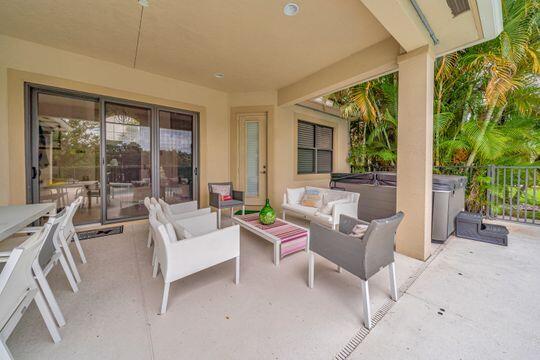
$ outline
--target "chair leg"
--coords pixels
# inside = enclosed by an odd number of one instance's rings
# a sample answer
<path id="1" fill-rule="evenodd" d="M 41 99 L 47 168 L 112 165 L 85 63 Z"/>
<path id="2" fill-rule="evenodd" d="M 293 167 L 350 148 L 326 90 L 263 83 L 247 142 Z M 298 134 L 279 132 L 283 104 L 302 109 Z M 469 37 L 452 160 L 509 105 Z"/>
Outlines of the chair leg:
<path id="1" fill-rule="evenodd" d="M 34 300 L 39 310 L 52 338 L 55 343 L 61 342 L 61 337 L 57 327 L 52 316 L 45 300 L 39 288 L 35 295 Z"/>
<path id="2" fill-rule="evenodd" d="M 151 229 L 149 227 L 148 239 L 147 243 L 147 247 L 150 248 L 152 243 Z"/>
<path id="3" fill-rule="evenodd" d="M 60 249 L 59 252 L 59 261 L 67 278 L 70 285 L 73 291 L 73 292 L 77 293 L 79 289 L 78 288 L 77 283 L 75 280 L 64 255 Z"/>
<path id="4" fill-rule="evenodd" d="M 398 299 L 398 293 L 396 280 L 395 269 L 395 262 L 392 262 L 389 266 L 389 276 L 390 284 L 391 296 L 392 300 L 397 301 Z"/>
<path id="5" fill-rule="evenodd" d="M 315 263 L 314 253 L 312 252 L 310 252 L 308 258 L 308 286 L 309 288 L 313 288 L 314 284 L 314 261 Z"/>
<path id="6" fill-rule="evenodd" d="M 152 263 L 151 261 L 152 267 L 155 263 L 156 259 L 156 249 L 155 246 L 152 254 Z"/>
<path id="7" fill-rule="evenodd" d="M 58 326 L 63 327 L 66 323 L 65 319 L 63 315 L 52 291 L 44 275 L 40 266 L 35 261 L 32 267 L 33 271 L 40 288 L 47 302 L 58 325 Z"/>
<path id="8" fill-rule="evenodd" d="M 368 281 L 361 280 L 362 291 L 363 295 L 363 309 L 364 325 L 368 330 L 371 329 L 371 312 L 370 301 L 369 290 Z"/>
<path id="9" fill-rule="evenodd" d="M 162 314 L 162 315 L 166 313 L 166 311 L 168 300 L 169 291 L 170 287 L 170 283 L 169 282 L 165 282 L 164 285 L 164 289 L 161 308 L 160 314 Z"/>
<path id="10" fill-rule="evenodd" d="M 74 241 L 80 256 L 80 258 L 83 264 L 87 262 L 86 258 L 79 240 L 78 236 L 76 232 L 74 232 L 73 239 Z"/>
<path id="11" fill-rule="evenodd" d="M 235 259 L 235 284 L 238 284 L 240 280 L 240 256 L 237 256 Z"/>
<path id="12" fill-rule="evenodd" d="M 0 337 L 0 359 L 13 360 L 13 357 L 6 344 L 4 339 Z"/>
<path id="13" fill-rule="evenodd" d="M 286 214 L 285 210 L 282 210 L 282 219 L 285 220 L 286 220 Z"/>
<path id="14" fill-rule="evenodd" d="M 242 215 L 245 215 L 245 205 L 243 205 L 242 208 Z"/>
<path id="15" fill-rule="evenodd" d="M 62 248 L 62 249 L 67 260 L 69 265 L 70 265 L 71 271 L 77 283 L 81 283 L 81 278 L 78 271 L 68 245 L 66 241 L 62 235 L 59 236 Z"/>
<path id="16" fill-rule="evenodd" d="M 218 208 L 217 221 L 217 226 L 219 230 L 221 227 L 221 209 Z"/>
<path id="17" fill-rule="evenodd" d="M 157 260 L 156 258 L 153 264 L 153 275 L 152 273 L 153 278 L 157 278 L 156 277 L 158 273 L 158 270 L 159 264 Z"/>
<path id="18" fill-rule="evenodd" d="M 342 267 L 338 265 L 337 267 L 337 271 L 338 273 L 342 273 Z"/>

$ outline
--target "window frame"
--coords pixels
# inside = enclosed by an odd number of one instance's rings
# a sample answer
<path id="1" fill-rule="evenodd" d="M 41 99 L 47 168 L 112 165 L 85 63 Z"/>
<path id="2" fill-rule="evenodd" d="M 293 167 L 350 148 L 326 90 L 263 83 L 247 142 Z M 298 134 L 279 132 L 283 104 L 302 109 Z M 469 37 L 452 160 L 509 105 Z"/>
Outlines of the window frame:
<path id="1" fill-rule="evenodd" d="M 296 175 L 301 175 L 329 174 L 333 172 L 334 166 L 334 131 L 335 131 L 334 127 L 320 124 L 314 122 L 308 121 L 302 119 L 298 119 L 296 129 Z M 300 150 L 310 150 L 314 151 L 314 164 L 312 172 L 299 172 L 299 163 L 298 159 Z M 302 123 L 314 127 L 313 136 L 314 136 L 313 141 L 314 147 L 308 147 L 300 145 L 299 136 L 299 128 Z M 318 147 L 320 146 L 317 142 L 317 132 L 319 128 L 330 129 L 331 133 L 330 140 L 331 138 L 331 148 Z M 318 151 L 330 152 L 330 171 L 319 172 L 318 167 Z"/>

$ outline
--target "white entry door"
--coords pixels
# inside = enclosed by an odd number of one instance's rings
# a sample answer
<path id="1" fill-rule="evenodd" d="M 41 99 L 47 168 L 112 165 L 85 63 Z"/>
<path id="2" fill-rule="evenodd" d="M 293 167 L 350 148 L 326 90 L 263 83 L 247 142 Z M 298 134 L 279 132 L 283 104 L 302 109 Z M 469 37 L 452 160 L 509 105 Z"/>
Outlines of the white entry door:
<path id="1" fill-rule="evenodd" d="M 267 174 L 266 151 L 266 113 L 255 113 L 253 114 L 239 114 L 237 119 L 238 121 L 238 149 L 239 171 L 238 176 L 240 189 L 244 191 L 246 205 L 263 205 L 267 196 Z"/>

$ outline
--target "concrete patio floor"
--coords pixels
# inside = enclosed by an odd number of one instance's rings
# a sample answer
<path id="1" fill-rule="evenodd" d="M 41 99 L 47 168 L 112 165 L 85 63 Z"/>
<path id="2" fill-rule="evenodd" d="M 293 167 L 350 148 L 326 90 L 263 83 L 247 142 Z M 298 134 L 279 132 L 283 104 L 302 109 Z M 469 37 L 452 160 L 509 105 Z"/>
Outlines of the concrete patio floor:
<path id="1" fill-rule="evenodd" d="M 59 266 L 49 274 L 49 281 L 67 320 L 67 325 L 61 329 L 62 343 L 53 344 L 35 306 L 31 305 L 7 343 L 16 359 L 327 359 L 334 357 L 361 327 L 361 291 L 358 279 L 345 272 L 339 274 L 333 265 L 320 257 L 316 258 L 315 289 L 306 287 L 307 257 L 304 252 L 285 257 L 278 268 L 273 267 L 271 244 L 247 232 L 241 232 L 241 283 L 234 286 L 234 262 L 228 262 L 172 283 L 167 314 L 158 315 L 163 285 L 160 275 L 155 279 L 151 277 L 151 250 L 146 247 L 147 224 L 131 223 L 125 226 L 123 234 L 82 241 L 89 263 L 78 266 L 83 280 L 78 294 L 71 292 Z M 454 359 L 503 358 L 527 359 L 540 352 L 538 295 L 540 286 L 537 276 L 540 266 L 535 260 L 540 254 L 540 228 L 512 225 L 510 246 L 506 248 L 459 239 L 451 239 L 436 258 L 427 267 L 419 278 L 376 326 L 352 355 L 353 359 L 442 358 Z M 370 281 L 373 310 L 380 308 L 388 300 L 388 272 L 382 271 Z M 422 268 L 424 263 L 397 254 L 398 287 Z"/>
<path id="2" fill-rule="evenodd" d="M 376 326 L 352 355 L 352 359 L 540 359 L 540 260 L 540 227 L 499 222 L 510 228 L 509 247 L 502 247 L 453 237 L 439 254 L 383 319 Z"/>

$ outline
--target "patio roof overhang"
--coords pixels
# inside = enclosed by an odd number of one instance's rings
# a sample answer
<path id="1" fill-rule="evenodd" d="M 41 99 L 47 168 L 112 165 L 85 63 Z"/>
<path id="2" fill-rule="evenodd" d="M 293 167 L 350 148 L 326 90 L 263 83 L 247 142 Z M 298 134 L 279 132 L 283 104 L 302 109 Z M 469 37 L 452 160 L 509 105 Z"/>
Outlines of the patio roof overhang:
<path id="1" fill-rule="evenodd" d="M 296 103 L 397 69 L 397 55 L 428 45 L 433 46 L 437 56 L 498 36 L 501 24 L 500 0 L 483 0 L 457 1 L 468 5 L 469 10 L 454 16 L 448 4 L 456 1 L 410 0 L 343 0 L 336 2 L 323 0 L 297 1 L 301 11 L 295 16 L 285 16 L 283 12 L 284 1 L 206 0 L 202 1 L 150 1 L 148 7 L 140 7 L 135 0 L 77 2 L 62 0 L 53 2 L 43 1 L 7 2 L 0 13 L 0 33 L 177 79 L 228 92 L 272 91 L 279 90 L 279 105 Z M 225 73 L 225 78 L 215 78 L 215 73 Z"/>
<path id="2" fill-rule="evenodd" d="M 185 93 L 216 88 L 224 99 L 230 94 L 270 92 L 277 97 L 277 106 L 296 104 L 391 72 L 399 71 L 399 119 L 397 208 L 407 214 L 398 234 L 397 250 L 405 254 L 422 260 L 430 256 L 430 248 L 433 94 L 433 60 L 438 56 L 494 38 L 503 29 L 500 0 L 342 0 L 338 2 L 323 0 L 297 1 L 301 10 L 295 17 L 283 15 L 284 2 L 235 0 L 171 1 L 150 1 L 150 7 L 141 8 L 135 0 L 77 2 L 58 0 L 53 2 L 42 1 L 6 2 L 0 13 L 0 33 L 10 36 L 110 62 L 198 85 Z M 449 5 L 462 5 L 467 10 L 459 14 Z M 240 101 L 228 103 L 230 107 L 254 105 Z M 56 58 L 48 59 L 44 51 L 44 61 L 54 62 Z M 214 73 L 224 73 L 226 77 L 216 78 Z M 269 105 L 266 100 L 255 105 Z M 127 83 L 133 82 L 129 73 Z"/>

